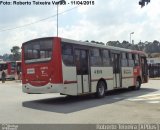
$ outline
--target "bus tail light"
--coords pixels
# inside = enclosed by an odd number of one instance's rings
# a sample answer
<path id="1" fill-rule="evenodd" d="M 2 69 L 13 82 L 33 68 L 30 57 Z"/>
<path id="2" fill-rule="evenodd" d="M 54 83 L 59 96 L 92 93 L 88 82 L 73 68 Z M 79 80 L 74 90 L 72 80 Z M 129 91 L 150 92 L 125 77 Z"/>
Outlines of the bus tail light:
<path id="1" fill-rule="evenodd" d="M 137 69 L 134 69 L 134 73 L 137 73 Z"/>

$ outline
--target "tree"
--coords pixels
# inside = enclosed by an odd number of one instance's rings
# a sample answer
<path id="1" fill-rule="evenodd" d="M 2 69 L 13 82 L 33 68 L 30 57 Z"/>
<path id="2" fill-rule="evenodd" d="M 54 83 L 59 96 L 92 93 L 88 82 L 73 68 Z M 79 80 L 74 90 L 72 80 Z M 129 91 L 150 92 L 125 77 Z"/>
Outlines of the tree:
<path id="1" fill-rule="evenodd" d="M 93 41 L 92 39 L 91 43 L 95 43 L 94 39 Z"/>
<path id="2" fill-rule="evenodd" d="M 85 42 L 89 42 L 87 39 Z"/>
<path id="3" fill-rule="evenodd" d="M 2 59 L 5 61 L 10 61 L 11 60 L 9 56 L 9 54 L 4 54 Z"/>
<path id="4" fill-rule="evenodd" d="M 109 41 L 105 44 L 111 46 L 120 47 L 120 42 L 118 41 Z"/>
<path id="5" fill-rule="evenodd" d="M 4 56 L 0 55 L 0 59 L 3 59 L 3 57 Z"/>
<path id="6" fill-rule="evenodd" d="M 18 46 L 13 46 L 11 50 L 12 56 L 9 57 L 12 57 L 14 61 L 20 60 L 21 56 L 20 51 L 20 47 Z"/>
<path id="7" fill-rule="evenodd" d="M 106 45 L 102 42 L 97 42 L 96 44 L 102 45 Z"/>

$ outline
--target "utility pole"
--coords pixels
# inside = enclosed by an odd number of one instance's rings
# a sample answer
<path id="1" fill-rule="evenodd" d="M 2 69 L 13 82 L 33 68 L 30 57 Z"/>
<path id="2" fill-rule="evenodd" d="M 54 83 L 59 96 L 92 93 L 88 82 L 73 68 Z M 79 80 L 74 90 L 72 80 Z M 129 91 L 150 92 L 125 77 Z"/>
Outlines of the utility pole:
<path id="1" fill-rule="evenodd" d="M 132 43 L 131 39 L 132 41 L 131 37 L 133 33 L 134 35 L 134 32 L 131 32 L 130 35 L 130 44 L 132 44 L 131 41 Z"/>
<path id="2" fill-rule="evenodd" d="M 58 15 L 59 11 L 58 13 L 58 8 L 59 4 L 63 4 L 61 3 L 65 2 L 65 0 L 61 0 L 57 2 L 56 1 L 57 7 L 57 38 L 58 36 L 58 25 L 59 27 Z"/>

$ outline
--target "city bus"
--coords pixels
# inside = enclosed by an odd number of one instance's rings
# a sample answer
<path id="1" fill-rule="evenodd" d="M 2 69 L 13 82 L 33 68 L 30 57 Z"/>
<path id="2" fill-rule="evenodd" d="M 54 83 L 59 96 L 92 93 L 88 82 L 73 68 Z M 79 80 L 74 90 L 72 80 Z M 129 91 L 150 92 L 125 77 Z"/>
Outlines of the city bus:
<path id="1" fill-rule="evenodd" d="M 58 37 L 46 37 L 44 38 L 40 38 L 28 41 L 22 44 L 22 86 L 23 92 L 31 94 L 48 93 L 59 93 L 65 95 L 70 95 L 74 96 L 86 94 L 94 94 L 100 98 L 105 96 L 105 92 L 111 90 L 123 88 L 127 88 L 131 87 L 136 90 L 140 89 L 142 83 L 148 83 L 148 75 L 146 55 L 144 52 L 132 50 L 105 45 L 93 44 L 93 43 L 77 41 Z"/>
<path id="2" fill-rule="evenodd" d="M 1 76 L 3 69 L 6 74 L 6 79 L 15 79 L 15 74 L 16 66 L 16 62 L 12 61 L 4 61 L 0 62 L 0 78 L 1 80 Z"/>

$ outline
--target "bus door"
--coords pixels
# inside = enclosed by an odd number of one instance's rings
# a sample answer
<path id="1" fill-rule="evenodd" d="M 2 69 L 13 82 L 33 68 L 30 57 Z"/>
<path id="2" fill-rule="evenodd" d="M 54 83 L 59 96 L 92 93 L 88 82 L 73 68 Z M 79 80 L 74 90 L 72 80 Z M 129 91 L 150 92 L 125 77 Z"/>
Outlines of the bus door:
<path id="1" fill-rule="evenodd" d="M 141 57 L 141 62 L 142 72 L 142 76 L 143 82 L 148 82 L 148 68 L 147 61 L 146 57 Z"/>
<path id="2" fill-rule="evenodd" d="M 120 54 L 114 53 L 112 53 L 113 63 L 113 84 L 115 88 L 117 88 L 121 87 L 121 72 L 120 59 Z"/>
<path id="3" fill-rule="evenodd" d="M 83 49 L 75 49 L 75 61 L 77 73 L 77 80 L 78 90 L 78 94 L 82 93 L 86 93 L 90 91 L 90 87 L 89 89 L 90 84 L 89 81 L 90 83 L 89 76 L 89 62 L 88 51 Z"/>

